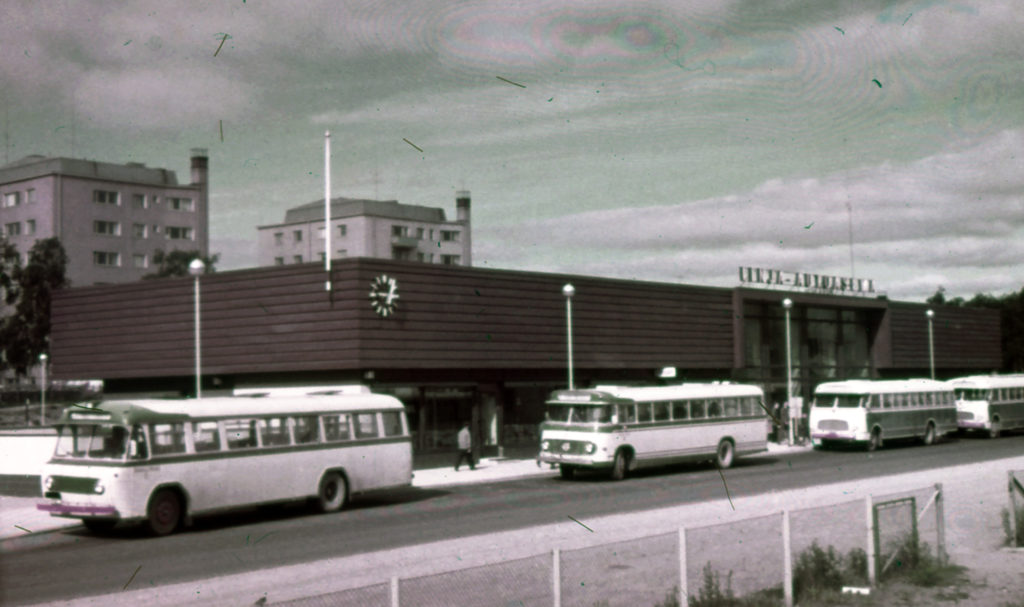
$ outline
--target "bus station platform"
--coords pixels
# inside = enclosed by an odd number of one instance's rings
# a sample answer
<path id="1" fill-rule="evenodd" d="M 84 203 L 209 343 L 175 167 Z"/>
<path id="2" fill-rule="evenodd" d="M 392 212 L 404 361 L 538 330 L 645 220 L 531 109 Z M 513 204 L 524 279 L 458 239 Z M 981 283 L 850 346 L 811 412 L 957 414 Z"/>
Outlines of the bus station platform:
<path id="1" fill-rule="evenodd" d="M 504 457 L 486 457 L 477 462 L 473 470 L 463 464 L 457 472 L 454 468 L 456 454 L 430 454 L 421 458 L 417 457 L 414 466 L 412 486 L 419 488 L 439 488 L 448 486 L 507 481 L 532 477 L 557 476 L 560 471 L 547 465 L 539 465 L 535 458 L 536 448 L 514 448 L 507 451 Z M 44 500 L 38 496 L 26 496 L 24 491 L 8 491 L 0 487 L 1 493 L 16 493 L 16 495 L 0 495 L 0 542 L 10 538 L 49 532 L 80 525 L 79 520 L 53 517 L 35 507 Z M 768 452 L 745 457 L 773 456 L 810 450 L 811 446 L 768 443 Z"/>

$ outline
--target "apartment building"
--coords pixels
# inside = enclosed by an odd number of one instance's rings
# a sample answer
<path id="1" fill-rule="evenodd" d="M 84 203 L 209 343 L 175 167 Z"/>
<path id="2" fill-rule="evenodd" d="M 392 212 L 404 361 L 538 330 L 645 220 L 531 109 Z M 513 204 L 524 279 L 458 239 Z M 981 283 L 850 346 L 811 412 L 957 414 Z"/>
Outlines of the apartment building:
<path id="1" fill-rule="evenodd" d="M 330 223 L 332 259 L 351 257 L 366 257 L 412 261 L 448 265 L 471 266 L 471 250 L 470 195 L 468 191 L 457 191 L 456 196 L 457 219 L 449 222 L 443 209 L 416 205 L 401 204 L 394 200 L 384 201 L 364 199 L 332 198 Z M 260 266 L 289 265 L 323 260 L 326 240 L 324 229 L 325 204 L 320 200 L 288 209 L 282 223 L 258 227 L 258 262 Z"/>
<path id="2" fill-rule="evenodd" d="M 137 281 L 153 270 L 153 254 L 158 250 L 197 250 L 208 256 L 208 157 L 205 149 L 192 149 L 190 184 L 179 184 L 174 171 L 147 167 L 140 163 L 117 164 L 62 157 L 29 156 L 0 168 L 0 229 L 18 249 L 24 259 L 36 240 L 58 236 L 68 255 L 67 275 L 74 286 Z"/>

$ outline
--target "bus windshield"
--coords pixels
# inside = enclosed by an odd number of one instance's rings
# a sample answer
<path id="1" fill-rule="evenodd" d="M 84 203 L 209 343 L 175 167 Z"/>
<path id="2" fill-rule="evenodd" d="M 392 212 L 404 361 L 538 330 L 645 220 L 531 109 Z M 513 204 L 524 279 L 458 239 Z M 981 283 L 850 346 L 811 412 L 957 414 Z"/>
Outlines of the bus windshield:
<path id="1" fill-rule="evenodd" d="M 589 406 L 568 406 L 560 404 L 549 404 L 546 415 L 546 420 L 551 421 L 565 423 L 608 423 L 612 421 L 613 406 L 609 405 Z"/>
<path id="2" fill-rule="evenodd" d="M 860 406 L 863 399 L 863 395 L 849 394 L 817 394 L 815 398 L 815 407 L 832 407 L 834 406 L 842 408 L 856 408 Z"/>
<path id="3" fill-rule="evenodd" d="M 989 400 L 989 392 L 987 389 L 961 388 L 955 388 L 956 400 L 975 401 L 985 401 Z"/>
<path id="4" fill-rule="evenodd" d="M 122 460 L 127 452 L 128 438 L 128 431 L 125 427 L 106 424 L 76 424 L 58 426 L 58 440 L 54 454 L 56 458 Z"/>

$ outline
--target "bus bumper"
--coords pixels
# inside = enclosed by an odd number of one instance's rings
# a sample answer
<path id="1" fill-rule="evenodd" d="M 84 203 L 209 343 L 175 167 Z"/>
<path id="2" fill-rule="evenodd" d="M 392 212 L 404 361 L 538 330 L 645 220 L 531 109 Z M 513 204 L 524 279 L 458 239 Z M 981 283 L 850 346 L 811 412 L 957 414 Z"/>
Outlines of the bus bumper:
<path id="1" fill-rule="evenodd" d="M 984 421 L 958 420 L 958 427 L 967 430 L 987 430 L 991 429 L 991 423 Z"/>
<path id="2" fill-rule="evenodd" d="M 590 467 L 595 468 L 610 467 L 612 463 L 610 460 L 604 462 L 595 460 L 592 456 L 567 454 L 546 452 L 541 452 L 538 457 L 538 460 L 543 463 L 554 464 L 566 464 Z"/>
<path id="3" fill-rule="evenodd" d="M 820 440 L 862 441 L 867 441 L 870 437 L 867 433 L 863 433 L 851 431 L 822 431 L 818 430 L 811 433 L 811 437 L 812 441 L 818 441 L 814 444 L 820 444 Z"/>
<path id="4" fill-rule="evenodd" d="M 75 504 L 55 502 L 37 504 L 37 509 L 43 511 L 49 512 L 51 516 L 71 518 L 93 517 L 112 518 L 120 518 L 119 512 L 112 506 L 101 506 L 85 504 Z"/>

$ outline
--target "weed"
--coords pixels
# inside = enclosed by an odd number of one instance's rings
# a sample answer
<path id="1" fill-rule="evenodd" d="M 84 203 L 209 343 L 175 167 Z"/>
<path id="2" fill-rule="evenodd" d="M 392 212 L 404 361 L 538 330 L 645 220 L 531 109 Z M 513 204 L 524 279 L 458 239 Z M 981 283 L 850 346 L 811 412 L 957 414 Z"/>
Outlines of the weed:
<path id="1" fill-rule="evenodd" d="M 1010 514 L 1008 508 L 1003 508 L 1001 514 L 1005 537 L 1004 542 L 1006 546 L 1019 546 L 1024 547 L 1024 505 L 1020 505 L 1016 507 L 1015 519 L 1016 525 L 1016 538 L 1013 537 L 1010 522 Z"/>

